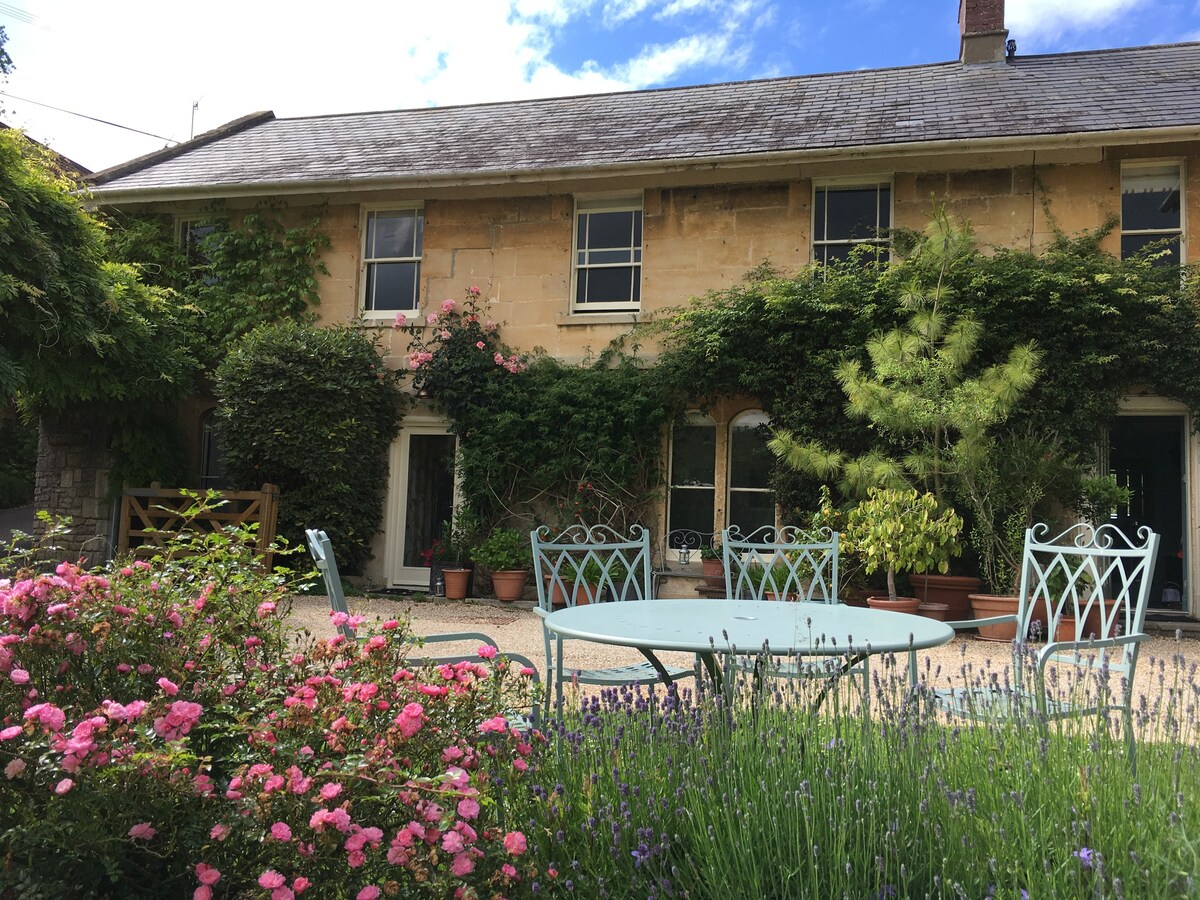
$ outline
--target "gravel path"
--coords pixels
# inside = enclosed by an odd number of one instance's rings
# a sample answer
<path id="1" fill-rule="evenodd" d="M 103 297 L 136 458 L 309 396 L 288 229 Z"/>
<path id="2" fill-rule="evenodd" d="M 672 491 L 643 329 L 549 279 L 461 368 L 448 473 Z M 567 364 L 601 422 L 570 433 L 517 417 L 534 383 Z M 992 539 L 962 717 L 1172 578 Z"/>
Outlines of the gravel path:
<path id="1" fill-rule="evenodd" d="M 528 602 L 505 604 L 490 600 L 451 601 L 440 599 L 352 597 L 347 600 L 351 611 L 373 619 L 410 618 L 414 634 L 480 630 L 495 639 L 502 652 L 519 653 L 533 660 L 545 678 L 545 655 L 541 624 Z M 945 646 L 917 652 L 923 672 L 926 658 L 942 675 L 936 679 L 937 686 L 948 686 L 965 661 L 980 667 L 990 664 L 999 670 L 1012 663 L 1008 644 L 983 641 L 964 634 Z M 1180 654 L 1188 665 L 1200 665 L 1200 640 L 1188 636 L 1182 639 L 1154 636 L 1143 644 L 1135 679 L 1135 695 L 1157 695 L 1157 661 L 1166 660 L 1169 678 L 1173 655 Z M 578 667 L 603 667 L 644 661 L 638 650 L 573 640 L 567 658 Z M 295 597 L 291 620 L 318 638 L 333 635 L 327 598 L 319 596 Z M 663 663 L 688 666 L 694 661 L 690 654 L 663 652 L 660 656 Z M 446 652 L 470 652 L 475 647 L 444 645 Z"/>

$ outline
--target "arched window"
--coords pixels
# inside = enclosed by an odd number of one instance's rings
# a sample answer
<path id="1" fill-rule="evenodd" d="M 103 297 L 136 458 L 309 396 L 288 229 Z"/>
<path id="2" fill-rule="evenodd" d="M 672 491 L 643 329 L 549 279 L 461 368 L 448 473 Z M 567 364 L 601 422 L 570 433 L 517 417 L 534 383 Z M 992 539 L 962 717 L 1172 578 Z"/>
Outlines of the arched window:
<path id="1" fill-rule="evenodd" d="M 668 530 L 688 529 L 703 533 L 712 533 L 714 525 L 716 488 L 716 425 L 709 416 L 696 412 L 689 413 L 685 422 L 674 427 L 672 434 L 670 461 L 670 495 L 668 517 Z"/>
<path id="2" fill-rule="evenodd" d="M 775 503 L 768 479 L 775 461 L 766 444 L 770 437 L 769 420 L 765 413 L 756 410 L 740 413 L 730 422 L 728 482 L 728 525 L 737 525 L 746 535 L 762 525 L 775 525 Z"/>

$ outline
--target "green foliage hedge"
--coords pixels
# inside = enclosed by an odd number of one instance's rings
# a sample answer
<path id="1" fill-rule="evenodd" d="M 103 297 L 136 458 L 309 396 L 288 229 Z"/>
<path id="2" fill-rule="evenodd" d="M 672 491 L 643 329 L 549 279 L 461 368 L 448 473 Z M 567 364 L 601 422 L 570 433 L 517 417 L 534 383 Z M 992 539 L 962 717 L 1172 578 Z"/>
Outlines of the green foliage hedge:
<path id="1" fill-rule="evenodd" d="M 351 327 L 320 328 L 294 323 L 261 326 L 236 344 L 216 372 L 216 392 L 221 401 L 222 435 L 228 473 L 237 485 L 248 490 L 270 481 L 282 489 L 278 531 L 291 542 L 301 542 L 305 527 L 321 527 L 329 533 L 344 571 L 357 574 L 370 557 L 370 544 L 380 525 L 388 473 L 388 449 L 398 432 L 402 400 L 394 373 L 385 367 L 373 342 Z"/>

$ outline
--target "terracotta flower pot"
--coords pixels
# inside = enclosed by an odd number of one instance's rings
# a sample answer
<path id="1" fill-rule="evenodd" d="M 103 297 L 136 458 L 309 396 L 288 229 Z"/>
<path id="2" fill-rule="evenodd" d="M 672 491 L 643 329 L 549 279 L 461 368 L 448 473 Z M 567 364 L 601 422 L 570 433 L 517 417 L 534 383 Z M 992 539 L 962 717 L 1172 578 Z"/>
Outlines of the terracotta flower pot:
<path id="1" fill-rule="evenodd" d="M 725 586 L 725 571 L 722 559 L 702 559 L 702 571 L 705 584 L 710 587 L 723 589 Z"/>
<path id="2" fill-rule="evenodd" d="M 866 601 L 869 608 L 909 614 L 917 614 L 921 602 L 918 598 L 906 597 L 899 597 L 893 601 L 887 596 L 869 596 Z"/>
<path id="3" fill-rule="evenodd" d="M 914 594 L 925 603 L 945 603 L 949 608 L 947 620 L 959 620 L 966 619 L 971 608 L 969 594 L 980 591 L 981 585 L 980 579 L 974 577 L 911 573 L 908 578 Z"/>
<path id="4" fill-rule="evenodd" d="M 1018 597 L 986 594 L 970 594 L 969 597 L 974 618 L 979 619 L 1003 615 L 1016 614 L 1019 602 Z M 1016 622 L 978 626 L 979 638 L 983 640 L 1012 642 L 1016 635 Z"/>
<path id="5" fill-rule="evenodd" d="M 445 583 L 445 594 L 447 599 L 465 599 L 468 594 L 468 584 L 473 570 L 463 568 L 459 569 L 445 567 L 442 571 Z"/>
<path id="6" fill-rule="evenodd" d="M 563 588 L 558 580 L 552 579 L 550 575 L 545 575 L 543 578 L 546 592 L 549 594 L 552 608 L 556 609 L 565 607 L 567 603 L 566 597 Z"/>
<path id="7" fill-rule="evenodd" d="M 949 617 L 950 608 L 948 604 L 939 602 L 921 602 L 917 612 L 921 615 L 939 621 L 947 621 Z"/>
<path id="8" fill-rule="evenodd" d="M 528 575 L 528 570 L 500 570 L 492 572 L 492 580 L 493 590 L 499 600 L 506 602 L 512 602 L 520 599 L 523 595 Z"/>

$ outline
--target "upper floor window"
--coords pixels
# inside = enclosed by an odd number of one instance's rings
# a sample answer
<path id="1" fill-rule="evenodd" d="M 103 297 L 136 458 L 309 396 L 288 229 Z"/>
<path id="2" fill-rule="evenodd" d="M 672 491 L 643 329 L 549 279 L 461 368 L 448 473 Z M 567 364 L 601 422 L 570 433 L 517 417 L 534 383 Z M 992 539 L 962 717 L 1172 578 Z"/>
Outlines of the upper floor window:
<path id="1" fill-rule="evenodd" d="M 640 198 L 624 198 L 613 200 L 581 200 L 577 202 L 573 305 L 574 312 L 630 311 L 639 308 L 642 252 L 642 203 Z"/>
<path id="2" fill-rule="evenodd" d="M 816 186 L 814 195 L 813 260 L 825 264 L 837 260 L 847 260 L 855 248 L 865 246 L 871 249 L 871 257 L 876 260 L 886 255 L 888 244 L 887 233 L 891 226 L 891 186 L 888 182 L 863 185 L 836 185 Z"/>
<path id="3" fill-rule="evenodd" d="M 1140 164 L 1124 165 L 1121 174 L 1121 256 L 1126 259 L 1152 243 L 1165 253 L 1155 258 L 1155 264 L 1177 266 L 1182 263 L 1183 209 L 1182 164 Z"/>
<path id="4" fill-rule="evenodd" d="M 423 212 L 420 208 L 368 210 L 365 215 L 363 263 L 363 308 L 366 313 L 376 312 L 385 313 L 416 310 L 419 302 L 423 225 Z"/>

